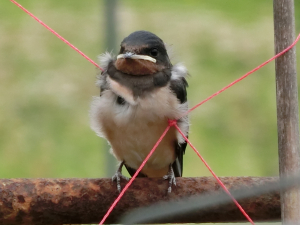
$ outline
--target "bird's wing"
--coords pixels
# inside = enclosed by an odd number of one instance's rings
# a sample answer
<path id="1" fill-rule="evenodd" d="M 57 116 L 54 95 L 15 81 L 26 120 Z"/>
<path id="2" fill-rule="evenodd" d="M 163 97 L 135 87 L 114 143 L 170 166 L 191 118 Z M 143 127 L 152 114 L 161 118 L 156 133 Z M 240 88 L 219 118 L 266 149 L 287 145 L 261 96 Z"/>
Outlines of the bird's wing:
<path id="1" fill-rule="evenodd" d="M 170 89 L 176 94 L 178 101 L 179 99 L 180 104 L 182 104 L 186 103 L 187 99 L 187 94 L 186 89 L 188 85 L 188 84 L 185 78 L 183 77 L 178 78 L 180 79 L 171 80 Z M 185 141 L 180 143 L 178 142 L 175 143 L 175 149 L 177 157 L 175 161 L 172 165 L 173 170 L 176 177 L 180 177 L 182 176 L 183 168 L 183 155 L 185 152 L 186 147 L 187 143 Z M 179 123 L 180 122 L 182 119 L 179 119 Z M 187 121 L 186 119 L 186 123 L 188 123 Z M 183 122 L 185 121 L 181 121 L 182 123 Z"/>

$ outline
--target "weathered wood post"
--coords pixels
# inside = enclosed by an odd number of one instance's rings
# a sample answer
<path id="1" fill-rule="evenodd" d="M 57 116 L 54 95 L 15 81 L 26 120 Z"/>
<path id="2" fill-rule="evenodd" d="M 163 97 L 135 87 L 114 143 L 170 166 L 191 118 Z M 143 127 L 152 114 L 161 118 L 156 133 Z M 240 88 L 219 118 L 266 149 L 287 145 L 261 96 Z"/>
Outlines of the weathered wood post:
<path id="1" fill-rule="evenodd" d="M 278 138 L 279 164 L 280 177 L 291 175 L 299 172 L 300 163 L 299 144 L 299 122 L 297 81 L 296 66 L 296 56 L 295 47 L 282 56 L 276 59 L 275 65 L 276 67 L 276 81 L 277 103 Z M 275 49 L 276 53 L 280 52 L 294 41 L 295 37 L 294 1 L 295 0 L 273 0 L 274 6 L 274 19 L 275 41 Z M 282 222 L 285 224 L 289 223 L 300 224 L 300 189 L 296 187 L 285 191 L 281 191 L 281 212 Z"/>

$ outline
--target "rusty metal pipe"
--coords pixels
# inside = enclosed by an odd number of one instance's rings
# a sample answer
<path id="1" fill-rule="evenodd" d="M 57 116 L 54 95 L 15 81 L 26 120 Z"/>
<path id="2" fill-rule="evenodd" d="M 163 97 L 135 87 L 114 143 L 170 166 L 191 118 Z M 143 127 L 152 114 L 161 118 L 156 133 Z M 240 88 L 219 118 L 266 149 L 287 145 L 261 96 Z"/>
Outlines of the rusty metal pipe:
<path id="1" fill-rule="evenodd" d="M 99 222 L 115 199 L 118 195 L 115 183 L 112 183 L 111 179 L 103 178 L 105 179 L 0 179 L 0 224 L 74 224 L 95 223 Z M 208 194 L 212 195 L 222 190 L 213 177 L 201 177 L 199 178 L 177 178 L 177 185 L 171 194 L 167 195 L 167 182 L 160 178 L 137 178 L 108 218 L 106 223 L 116 223 L 126 213 L 138 208 L 151 205 L 160 201 L 177 201 L 191 196 Z M 256 221 L 272 221 L 280 219 L 280 205 L 279 192 L 275 192 L 262 195 L 254 198 L 246 199 L 240 202 L 246 211 Z M 233 203 L 227 205 L 213 207 L 200 214 L 195 212 L 185 217 L 177 218 L 176 222 L 222 222 L 245 221 L 242 215 Z M 275 183 L 279 178 L 263 177 L 225 177 L 221 179 L 230 191 L 236 190 L 242 188 L 250 189 L 259 185 Z M 174 217 L 170 217 L 163 220 L 165 222 L 175 222 Z M 126 184 L 122 181 L 122 188 Z"/>

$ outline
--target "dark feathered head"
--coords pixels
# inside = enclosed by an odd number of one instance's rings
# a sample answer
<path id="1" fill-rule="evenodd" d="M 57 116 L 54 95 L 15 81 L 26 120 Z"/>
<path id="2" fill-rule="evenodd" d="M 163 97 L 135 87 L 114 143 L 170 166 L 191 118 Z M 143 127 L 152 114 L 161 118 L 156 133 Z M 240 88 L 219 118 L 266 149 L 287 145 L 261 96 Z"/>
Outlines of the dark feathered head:
<path id="1" fill-rule="evenodd" d="M 162 70 L 166 68 L 170 68 L 172 66 L 170 62 L 164 42 L 160 38 L 154 34 L 150 32 L 146 31 L 137 31 L 132 33 L 122 41 L 120 51 L 115 64 L 117 69 L 125 73 L 135 75 L 147 75 L 153 74 Z"/>

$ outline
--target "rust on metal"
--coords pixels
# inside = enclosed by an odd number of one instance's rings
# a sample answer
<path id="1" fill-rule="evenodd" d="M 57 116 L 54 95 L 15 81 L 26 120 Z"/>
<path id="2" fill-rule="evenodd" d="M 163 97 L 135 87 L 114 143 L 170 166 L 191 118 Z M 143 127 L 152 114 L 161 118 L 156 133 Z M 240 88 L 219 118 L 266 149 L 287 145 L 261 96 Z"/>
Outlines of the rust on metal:
<path id="1" fill-rule="evenodd" d="M 109 179 L 103 179 L 0 179 L 0 224 L 74 224 L 95 223 L 99 222 L 119 193 L 116 188 L 116 184 Z M 137 178 L 107 219 L 106 223 L 117 223 L 121 216 L 133 209 L 153 204 L 161 201 L 178 200 L 188 197 L 205 194 L 214 194 L 222 190 L 213 177 L 201 177 L 199 178 L 177 178 L 177 186 L 173 190 L 171 194 L 167 194 L 167 190 L 168 182 L 160 178 Z M 280 219 L 280 204 L 279 193 L 271 193 L 244 200 L 240 202 L 248 214 L 256 221 L 272 221 Z M 207 210 L 198 215 L 194 213 L 187 217 L 177 219 L 177 222 L 224 222 L 245 221 L 245 219 L 233 203 L 225 206 L 217 206 Z M 278 180 L 277 178 L 255 177 L 225 177 L 221 179 L 229 190 L 235 190 L 241 188 L 250 188 L 263 184 L 269 184 Z M 164 222 L 174 222 L 171 217 Z M 122 187 L 124 187 L 126 181 L 122 181 Z"/>

